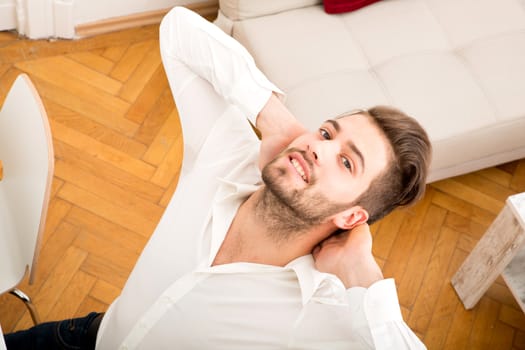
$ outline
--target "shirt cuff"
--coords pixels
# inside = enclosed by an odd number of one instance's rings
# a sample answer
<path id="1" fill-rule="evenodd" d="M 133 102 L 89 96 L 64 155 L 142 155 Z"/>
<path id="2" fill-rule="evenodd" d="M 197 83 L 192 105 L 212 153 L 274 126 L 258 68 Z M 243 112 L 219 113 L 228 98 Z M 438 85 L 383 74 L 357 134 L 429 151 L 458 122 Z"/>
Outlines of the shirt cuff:
<path id="1" fill-rule="evenodd" d="M 402 316 L 400 308 L 394 279 L 385 279 L 377 282 L 368 288 L 356 287 L 348 289 L 347 293 L 349 304 L 359 303 L 363 306 L 363 310 L 368 323 L 371 327 L 393 321 L 402 321 Z"/>

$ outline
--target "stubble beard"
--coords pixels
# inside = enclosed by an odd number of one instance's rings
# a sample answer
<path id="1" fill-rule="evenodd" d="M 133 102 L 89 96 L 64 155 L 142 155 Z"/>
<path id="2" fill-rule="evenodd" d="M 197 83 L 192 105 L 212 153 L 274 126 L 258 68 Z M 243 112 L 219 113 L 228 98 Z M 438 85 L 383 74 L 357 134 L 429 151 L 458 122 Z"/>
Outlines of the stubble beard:
<path id="1" fill-rule="evenodd" d="M 270 234 L 278 240 L 287 240 L 302 234 L 323 223 L 330 217 L 335 214 L 351 207 L 351 203 L 334 203 L 315 187 L 317 179 L 312 170 L 311 162 L 301 150 L 293 150 L 302 154 L 311 168 L 309 182 L 306 187 L 302 189 L 292 188 L 284 181 L 288 173 L 287 169 L 277 165 L 277 160 L 287 155 L 279 156 L 262 169 L 262 178 L 265 184 L 261 194 L 261 198 L 256 207 L 258 214 L 268 226 Z"/>

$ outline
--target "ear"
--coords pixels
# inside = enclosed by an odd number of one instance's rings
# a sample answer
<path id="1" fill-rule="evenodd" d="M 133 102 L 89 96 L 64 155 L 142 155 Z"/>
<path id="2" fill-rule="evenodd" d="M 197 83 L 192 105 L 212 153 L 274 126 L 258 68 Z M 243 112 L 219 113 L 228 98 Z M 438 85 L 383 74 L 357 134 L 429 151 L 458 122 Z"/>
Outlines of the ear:
<path id="1" fill-rule="evenodd" d="M 366 223 L 369 217 L 368 212 L 363 208 L 359 206 L 355 206 L 336 215 L 333 219 L 336 226 L 341 229 L 345 230 L 349 230 L 353 228 L 358 225 Z"/>

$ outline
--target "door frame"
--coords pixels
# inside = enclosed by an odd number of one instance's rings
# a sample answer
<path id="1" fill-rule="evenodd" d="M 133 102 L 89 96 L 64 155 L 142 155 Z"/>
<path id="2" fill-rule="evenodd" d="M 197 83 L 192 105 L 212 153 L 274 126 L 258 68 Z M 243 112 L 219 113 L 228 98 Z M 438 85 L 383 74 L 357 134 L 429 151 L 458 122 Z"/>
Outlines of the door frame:
<path id="1" fill-rule="evenodd" d="M 74 38 L 73 9 L 73 0 L 0 0 L 0 17 L 2 25 L 1 30 L 17 30 L 18 33 L 32 39 L 51 38 Z"/>

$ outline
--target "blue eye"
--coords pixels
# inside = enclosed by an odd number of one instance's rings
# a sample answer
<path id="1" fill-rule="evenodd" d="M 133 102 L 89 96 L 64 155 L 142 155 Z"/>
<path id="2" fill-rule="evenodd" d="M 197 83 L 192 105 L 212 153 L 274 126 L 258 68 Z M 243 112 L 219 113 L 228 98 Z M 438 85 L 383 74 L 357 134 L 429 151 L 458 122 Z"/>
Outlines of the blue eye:
<path id="1" fill-rule="evenodd" d="M 319 129 L 319 133 L 323 139 L 330 140 L 331 138 L 330 134 L 324 129 Z"/>

